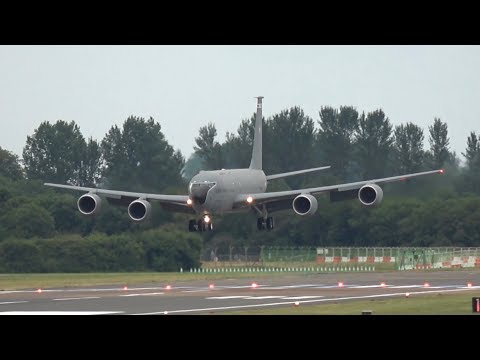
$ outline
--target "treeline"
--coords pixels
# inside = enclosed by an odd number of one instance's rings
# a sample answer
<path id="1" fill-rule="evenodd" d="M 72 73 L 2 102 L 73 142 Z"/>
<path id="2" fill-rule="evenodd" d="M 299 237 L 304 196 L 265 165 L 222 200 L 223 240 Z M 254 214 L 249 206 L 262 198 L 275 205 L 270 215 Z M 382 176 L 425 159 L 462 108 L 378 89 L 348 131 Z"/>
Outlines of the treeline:
<path id="1" fill-rule="evenodd" d="M 43 182 L 65 183 L 86 186 L 96 186 L 129 191 L 177 194 L 185 194 L 188 180 L 200 170 L 248 167 L 252 150 L 254 117 L 242 120 L 236 133 L 228 133 L 223 143 L 218 142 L 214 123 L 201 127 L 195 141 L 194 152 L 188 161 L 167 142 L 159 124 L 153 120 L 130 116 L 121 127 L 112 126 L 102 140 L 85 139 L 75 122 L 58 121 L 54 123 L 44 122 L 27 139 L 21 159 L 7 150 L 0 148 L 0 271 L 74 271 L 163 270 L 186 268 L 198 260 L 201 246 L 222 247 L 247 245 L 342 246 L 480 246 L 479 196 L 480 192 L 480 144 L 474 129 L 466 140 L 465 151 L 459 155 L 450 150 L 447 124 L 436 117 L 426 131 L 411 122 L 394 127 L 381 109 L 365 114 L 348 105 L 338 108 L 322 107 L 317 122 L 306 116 L 301 108 L 293 107 L 264 120 L 263 135 L 263 162 L 265 173 L 271 174 L 331 164 L 331 169 L 323 172 L 270 181 L 268 191 L 307 187 L 395 175 L 408 172 L 445 168 L 447 174 L 386 185 L 384 202 L 375 209 L 363 209 L 357 201 L 330 203 L 328 198 L 319 197 L 319 211 L 312 217 L 307 218 L 294 215 L 293 211 L 275 212 L 276 228 L 273 232 L 256 232 L 255 217 L 245 214 L 223 216 L 215 218 L 215 231 L 200 235 L 186 232 L 187 216 L 166 211 L 154 203 L 154 213 L 151 219 L 140 224 L 133 223 L 128 217 L 126 207 L 110 205 L 104 200 L 99 216 L 83 217 L 75 206 L 80 193 L 44 187 Z M 183 251 L 186 257 L 172 266 L 159 260 L 155 266 L 149 261 L 153 242 L 135 240 L 151 236 L 172 251 L 183 241 L 182 235 L 190 239 Z M 165 259 L 171 258 L 172 254 L 165 250 Z M 465 165 L 460 167 L 460 155 Z"/>
<path id="2" fill-rule="evenodd" d="M 190 233 L 171 229 L 145 231 L 135 234 L 128 234 L 109 236 L 98 233 L 92 234 L 84 238 L 78 235 L 67 235 L 46 239 L 11 239 L 0 242 L 0 272 L 105 272 L 128 271 L 177 271 L 181 268 L 188 269 L 199 266 L 199 255 L 201 248 L 200 239 Z"/>

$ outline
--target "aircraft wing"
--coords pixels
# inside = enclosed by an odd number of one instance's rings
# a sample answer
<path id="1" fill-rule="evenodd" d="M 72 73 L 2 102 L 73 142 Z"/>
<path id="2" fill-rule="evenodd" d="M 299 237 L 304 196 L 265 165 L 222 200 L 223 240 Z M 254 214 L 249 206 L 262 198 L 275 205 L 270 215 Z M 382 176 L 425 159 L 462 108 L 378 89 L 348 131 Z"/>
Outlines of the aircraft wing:
<path id="1" fill-rule="evenodd" d="M 240 194 L 236 196 L 233 208 L 240 208 L 263 204 L 272 205 L 277 202 L 283 202 L 286 200 L 292 200 L 297 196 L 301 194 L 308 194 L 315 195 L 324 193 L 345 192 L 352 190 L 356 190 L 367 184 L 382 184 L 390 182 L 403 181 L 415 177 L 432 174 L 443 173 L 444 169 L 437 170 L 408 174 L 384 178 L 360 181 L 356 182 L 340 184 L 311 188 L 284 191 L 260 193 L 248 194 Z M 246 199 L 250 197 L 252 198 L 250 204 Z"/>
<path id="2" fill-rule="evenodd" d="M 188 196 L 186 195 L 175 195 L 153 194 L 132 192 L 112 190 L 97 188 L 93 188 L 60 184 L 44 183 L 44 185 L 54 187 L 67 189 L 81 191 L 104 196 L 112 200 L 113 203 L 121 203 L 125 201 L 131 201 L 140 198 L 147 200 L 156 200 L 166 207 L 177 208 L 184 208 L 191 209 L 187 204 Z"/>

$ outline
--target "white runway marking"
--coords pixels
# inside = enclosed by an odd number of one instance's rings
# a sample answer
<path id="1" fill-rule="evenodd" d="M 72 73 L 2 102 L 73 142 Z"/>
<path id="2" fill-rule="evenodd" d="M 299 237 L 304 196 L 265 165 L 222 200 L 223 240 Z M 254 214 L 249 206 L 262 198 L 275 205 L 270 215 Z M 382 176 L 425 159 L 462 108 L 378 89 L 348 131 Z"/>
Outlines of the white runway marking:
<path id="1" fill-rule="evenodd" d="M 64 301 L 75 300 L 92 299 L 98 299 L 101 297 L 77 297 L 75 298 L 61 298 L 51 299 L 54 301 Z"/>
<path id="2" fill-rule="evenodd" d="M 0 302 L 0 305 L 7 304 L 15 304 L 22 303 L 26 303 L 29 301 L 12 301 L 8 302 Z"/>
<path id="3" fill-rule="evenodd" d="M 181 292 L 185 293 L 188 293 L 201 292 L 213 290 L 214 289 L 205 288 L 205 289 L 189 290 L 184 290 Z"/>
<path id="4" fill-rule="evenodd" d="M 250 300 L 255 300 L 272 299 L 281 299 L 285 297 L 283 296 L 245 296 L 247 297 L 243 297 L 243 299 Z"/>
<path id="5" fill-rule="evenodd" d="M 162 295 L 165 293 L 163 292 L 155 292 L 151 293 L 142 293 L 126 294 L 120 295 L 118 296 L 127 297 L 144 296 Z"/>
<path id="6" fill-rule="evenodd" d="M 218 307 L 187 309 L 177 310 L 165 310 L 156 312 L 142 313 L 131 314 L 134 315 L 145 315 L 168 314 L 183 313 L 200 312 L 220 310 L 229 310 L 253 308 L 264 307 L 287 305 L 296 303 L 293 301 L 285 301 L 283 302 L 241 305 Z M 317 299 L 307 300 L 301 301 L 301 304 L 326 302 L 346 300 L 350 300 L 367 299 L 388 297 L 405 296 L 404 292 L 399 293 L 391 293 L 359 296 L 341 297 L 337 297 Z M 443 290 L 431 290 L 411 292 L 409 296 L 432 293 L 447 292 L 467 291 L 474 288 L 467 288 Z M 222 299 L 226 297 L 218 297 Z"/>
<path id="7" fill-rule="evenodd" d="M 287 300 L 294 300 L 311 299 L 318 298 L 322 298 L 325 296 L 293 296 L 291 297 L 282 297 L 282 299 Z"/>
<path id="8" fill-rule="evenodd" d="M 8 311 L 4 312 L 0 312 L 0 315 L 93 315 L 114 314 L 118 314 L 125 313 L 122 311 Z"/>
<path id="9" fill-rule="evenodd" d="M 265 286 L 261 289 L 268 290 L 274 290 L 291 289 L 298 288 L 313 287 L 320 286 L 317 284 L 304 284 L 300 285 L 295 285 L 277 286 Z"/>
<path id="10" fill-rule="evenodd" d="M 219 296 L 217 297 L 208 297 L 205 299 L 217 299 L 221 300 L 226 299 L 242 299 L 246 297 L 247 296 Z"/>

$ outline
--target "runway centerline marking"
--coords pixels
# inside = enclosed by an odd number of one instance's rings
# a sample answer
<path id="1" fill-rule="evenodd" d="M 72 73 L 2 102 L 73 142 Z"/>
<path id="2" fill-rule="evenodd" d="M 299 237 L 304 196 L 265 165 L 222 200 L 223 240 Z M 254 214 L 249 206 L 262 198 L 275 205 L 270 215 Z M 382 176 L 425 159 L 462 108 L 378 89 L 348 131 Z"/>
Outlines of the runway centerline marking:
<path id="1" fill-rule="evenodd" d="M 13 304 L 26 303 L 29 301 L 11 301 L 7 302 L 0 302 L 0 305 Z"/>
<path id="2" fill-rule="evenodd" d="M 209 297 L 205 298 L 208 299 L 213 299 L 217 300 L 218 298 L 218 300 L 229 299 L 242 299 L 246 297 L 245 295 L 241 296 L 225 296 Z"/>
<path id="3" fill-rule="evenodd" d="M 243 297 L 243 299 L 250 300 L 256 300 L 273 299 L 282 299 L 285 297 L 280 295 L 278 296 L 247 296 Z"/>
<path id="4" fill-rule="evenodd" d="M 287 300 L 294 300 L 311 299 L 318 298 L 322 298 L 325 296 L 315 296 L 311 295 L 313 296 L 287 296 L 282 298 L 282 299 Z"/>
<path id="5" fill-rule="evenodd" d="M 146 296 L 162 295 L 165 293 L 163 292 L 155 292 L 151 293 L 142 293 L 124 294 L 118 296 L 127 297 Z"/>
<path id="6" fill-rule="evenodd" d="M 156 312 L 140 313 L 134 313 L 130 315 L 146 315 L 169 314 L 199 312 L 222 310 L 229 310 L 253 308 L 276 306 L 295 304 L 293 301 L 285 301 L 283 302 L 268 303 L 256 304 L 238 305 L 218 307 L 200 308 L 176 310 L 165 310 Z M 404 292 L 399 293 L 395 293 L 379 294 L 359 296 L 335 297 L 300 301 L 301 304 L 314 303 L 348 300 L 379 298 L 401 296 L 405 296 Z M 443 290 L 431 290 L 411 292 L 410 295 L 434 293 L 445 292 L 450 292 L 467 291 L 473 288 L 467 288 Z"/>
<path id="7" fill-rule="evenodd" d="M 76 300 L 93 299 L 98 299 L 101 297 L 76 297 L 74 298 L 56 298 L 51 300 L 56 301 L 65 301 Z"/>
<path id="8" fill-rule="evenodd" d="M 0 315 L 94 315 L 115 314 L 120 314 L 125 313 L 122 311 L 7 311 L 3 312 L 0 312 Z"/>

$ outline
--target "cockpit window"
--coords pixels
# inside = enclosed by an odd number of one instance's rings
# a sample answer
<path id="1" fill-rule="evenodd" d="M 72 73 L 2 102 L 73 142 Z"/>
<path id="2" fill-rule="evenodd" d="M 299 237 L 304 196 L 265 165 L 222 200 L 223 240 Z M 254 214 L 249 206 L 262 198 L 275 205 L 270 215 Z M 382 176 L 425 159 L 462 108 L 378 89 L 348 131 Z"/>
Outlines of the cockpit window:
<path id="1" fill-rule="evenodd" d="M 216 182 L 204 181 L 195 181 L 191 183 L 190 182 L 189 191 L 191 193 L 195 190 L 202 189 L 200 188 L 206 189 L 204 188 L 209 189 L 216 185 Z"/>

